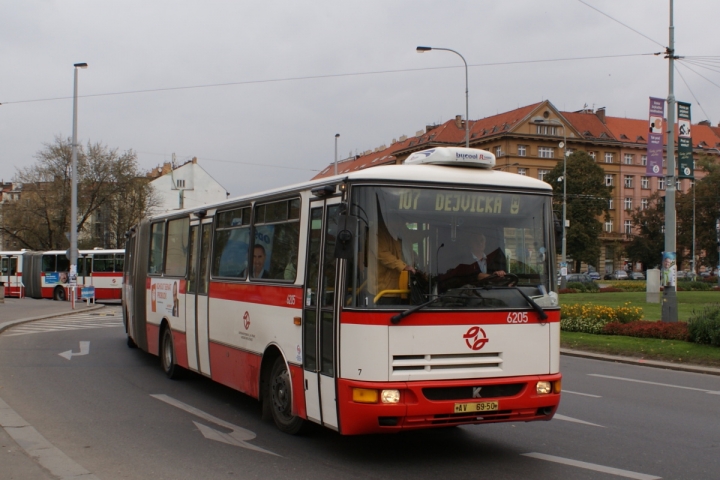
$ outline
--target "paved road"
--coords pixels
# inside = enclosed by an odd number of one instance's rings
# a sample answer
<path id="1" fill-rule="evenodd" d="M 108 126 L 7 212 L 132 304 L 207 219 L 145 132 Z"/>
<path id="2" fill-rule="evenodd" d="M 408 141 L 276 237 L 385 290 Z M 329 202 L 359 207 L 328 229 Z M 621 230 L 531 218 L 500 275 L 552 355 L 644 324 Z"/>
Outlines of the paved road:
<path id="1" fill-rule="evenodd" d="M 183 479 L 212 478 L 302 478 L 325 479 L 350 478 L 535 478 L 544 479 L 667 478 L 696 479 L 716 478 L 720 467 L 720 377 L 563 356 L 564 394 L 558 416 L 551 422 L 473 426 L 386 436 L 343 437 L 322 428 L 311 428 L 304 436 L 287 436 L 261 420 L 257 401 L 190 373 L 181 382 L 166 379 L 156 357 L 126 347 L 123 329 L 109 315 L 84 320 L 97 323 L 96 328 L 77 328 L 77 319 L 70 317 L 51 322 L 34 332 L 12 328 L 0 335 L 0 397 L 9 408 L 0 408 L 0 424 L 13 412 L 47 441 L 51 459 L 44 464 L 28 459 L 18 467 L 23 452 L 9 436 L 14 427 L 0 428 L 0 445 L 5 445 L 0 461 L 0 478 L 56 478 L 54 468 L 85 473 L 77 478 L 118 479 L 122 478 Z"/>

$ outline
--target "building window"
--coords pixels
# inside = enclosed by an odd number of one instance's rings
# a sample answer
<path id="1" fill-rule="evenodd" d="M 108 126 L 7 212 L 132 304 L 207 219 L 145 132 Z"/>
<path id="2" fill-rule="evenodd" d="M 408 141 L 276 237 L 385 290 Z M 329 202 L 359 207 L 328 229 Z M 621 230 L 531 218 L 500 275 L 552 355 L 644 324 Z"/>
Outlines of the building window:
<path id="1" fill-rule="evenodd" d="M 596 160 L 596 152 L 592 151 L 590 151 L 589 153 L 588 151 L 589 156 L 594 160 Z"/>
<path id="2" fill-rule="evenodd" d="M 610 198 L 608 201 L 608 208 L 609 210 L 613 210 L 614 208 L 614 199 Z"/>
<path id="3" fill-rule="evenodd" d="M 629 175 L 626 175 L 624 178 L 624 184 L 625 188 L 629 188 L 629 189 L 633 188 L 633 176 Z"/>
<path id="4" fill-rule="evenodd" d="M 630 220 L 625 220 L 624 223 L 624 233 L 627 235 L 631 235 L 632 233 L 632 224 Z"/>
<path id="5" fill-rule="evenodd" d="M 644 166 L 648 165 L 647 164 L 647 155 L 642 155 L 641 158 L 641 164 Z"/>
<path id="6" fill-rule="evenodd" d="M 605 163 L 607 163 L 609 164 L 613 163 L 614 154 L 610 152 L 606 152 L 605 155 Z"/>
<path id="7" fill-rule="evenodd" d="M 557 134 L 557 127 L 553 126 L 541 125 L 537 125 L 536 128 L 536 133 L 539 135 L 547 135 L 556 136 Z"/>
<path id="8" fill-rule="evenodd" d="M 642 177 L 641 178 L 641 188 L 644 189 L 649 189 L 649 177 L 644 176 Z"/>
<path id="9" fill-rule="evenodd" d="M 676 189 L 677 191 L 682 193 L 682 190 L 680 184 L 680 180 L 678 179 L 676 179 Z"/>
<path id="10" fill-rule="evenodd" d="M 177 179 L 176 182 L 176 187 L 179 188 L 184 188 L 185 186 L 185 180 L 183 179 Z"/>
<path id="11" fill-rule="evenodd" d="M 641 208 L 642 210 L 646 210 L 648 208 L 649 202 L 647 198 L 642 198 L 641 201 Z"/>
<path id="12" fill-rule="evenodd" d="M 538 150 L 538 154 L 540 158 L 554 158 L 554 148 L 546 147 L 539 147 Z"/>
<path id="13" fill-rule="evenodd" d="M 498 157 L 504 156 L 503 155 L 502 148 L 501 146 L 497 146 L 496 148 L 495 146 L 495 156 Z"/>
<path id="14" fill-rule="evenodd" d="M 665 178 L 663 177 L 659 177 L 658 180 L 658 190 L 665 190 Z"/>
<path id="15" fill-rule="evenodd" d="M 518 145 L 518 156 L 526 156 L 527 154 L 527 146 L 525 145 Z"/>
<path id="16" fill-rule="evenodd" d="M 604 225 L 605 225 L 605 232 L 612 233 L 613 231 L 613 223 L 612 219 L 607 221 L 606 221 Z"/>
<path id="17" fill-rule="evenodd" d="M 539 169 L 538 172 L 538 178 L 543 181 L 546 181 L 545 177 L 549 174 L 550 170 Z"/>
<path id="18" fill-rule="evenodd" d="M 524 168 L 518 168 L 518 174 L 521 175 L 525 176 L 526 174 L 526 169 Z"/>
<path id="19" fill-rule="evenodd" d="M 632 210 L 632 198 L 630 197 L 626 197 L 624 201 L 624 209 L 627 210 Z"/>
<path id="20" fill-rule="evenodd" d="M 608 186 L 613 186 L 614 184 L 613 179 L 613 175 L 609 174 L 606 174 L 605 177 L 605 185 Z"/>
<path id="21" fill-rule="evenodd" d="M 632 154 L 625 154 L 624 157 L 624 163 L 627 165 L 632 165 L 634 162 L 634 155 Z"/>

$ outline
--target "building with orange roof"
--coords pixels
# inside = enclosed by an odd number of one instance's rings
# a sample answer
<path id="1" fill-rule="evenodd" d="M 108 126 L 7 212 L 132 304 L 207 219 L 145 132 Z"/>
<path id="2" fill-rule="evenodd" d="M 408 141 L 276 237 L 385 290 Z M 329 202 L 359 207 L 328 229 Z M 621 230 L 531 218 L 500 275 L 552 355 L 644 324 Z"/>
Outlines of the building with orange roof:
<path id="1" fill-rule="evenodd" d="M 574 112 L 561 112 L 548 100 L 470 122 L 470 147 L 488 150 L 494 153 L 497 159 L 496 168 L 542 179 L 563 159 L 563 147 L 558 146 L 563 141 L 568 152 L 579 150 L 586 151 L 604 169 L 606 185 L 614 186 L 609 210 L 610 220 L 604 220 L 603 247 L 596 267 L 599 272 L 610 272 L 626 266 L 622 245 L 628 242 L 633 234 L 632 210 L 648 208 L 650 197 L 656 192 L 665 190 L 665 178 L 646 176 L 648 120 L 606 116 L 606 108 L 586 109 Z M 441 146 L 465 146 L 465 121 L 459 116 L 440 125 L 429 125 L 412 137 L 403 136 L 393 140 L 389 147 L 383 146 L 343 160 L 338 163 L 338 174 L 389 164 L 400 164 L 415 151 Z M 720 126 L 714 128 L 706 121 L 692 126 L 692 137 L 696 159 L 699 154 L 713 155 L 720 158 Z M 677 180 L 678 191 L 687 192 L 693 186 L 690 179 Z M 334 175 L 334 166 L 331 164 L 313 178 L 317 179 Z M 654 267 L 636 265 L 629 268 L 642 269 Z M 702 178 L 703 172 L 695 171 L 696 178 Z M 667 145 L 667 134 L 663 142 Z"/>

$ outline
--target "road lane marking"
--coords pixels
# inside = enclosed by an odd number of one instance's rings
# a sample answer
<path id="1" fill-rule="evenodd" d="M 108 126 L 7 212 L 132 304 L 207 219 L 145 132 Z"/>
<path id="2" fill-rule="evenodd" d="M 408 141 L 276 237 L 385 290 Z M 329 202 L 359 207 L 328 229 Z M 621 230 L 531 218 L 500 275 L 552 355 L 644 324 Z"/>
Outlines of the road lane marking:
<path id="1" fill-rule="evenodd" d="M 562 392 L 563 393 L 567 393 L 577 395 L 586 396 L 596 398 L 602 398 L 601 396 L 597 395 L 584 393 L 571 391 L 563 389 Z"/>
<path id="2" fill-rule="evenodd" d="M 606 428 L 604 426 L 577 419 L 559 414 L 556 413 L 553 417 L 553 419 L 561 420 L 566 421 L 583 424 L 591 426 L 594 426 L 602 428 Z"/>
<path id="3" fill-rule="evenodd" d="M 713 391 L 704 389 L 668 384 L 662 383 L 639 380 L 621 377 L 610 376 L 598 374 L 587 374 L 590 376 L 619 380 L 623 381 L 639 383 L 660 386 L 689 390 L 698 391 L 710 394 L 720 395 L 720 391 Z"/>
<path id="4" fill-rule="evenodd" d="M 67 359 L 67 360 L 71 360 L 73 356 L 81 356 L 88 355 L 90 350 L 90 341 L 79 341 L 79 353 L 75 353 L 71 350 L 66 351 L 58 354 L 58 355 L 63 357 Z"/>
<path id="5" fill-rule="evenodd" d="M 0 398 L 0 425 L 8 434 L 26 453 L 54 476 L 65 479 L 99 480 L 99 479 L 52 444 L 33 427 L 21 417 L 6 403 Z"/>
<path id="6" fill-rule="evenodd" d="M 173 398 L 163 394 L 150 395 L 150 396 L 205 420 L 232 431 L 229 433 L 224 433 L 197 422 L 193 421 L 205 438 L 252 450 L 277 456 L 279 455 L 246 442 L 256 438 L 256 434 L 251 431 L 222 420 L 207 413 Z"/>
<path id="7" fill-rule="evenodd" d="M 639 473 L 596 464 L 579 461 L 555 456 L 538 453 L 527 453 L 521 455 L 533 458 L 572 466 L 615 475 L 638 480 L 658 480 L 662 478 L 657 476 Z"/>
<path id="8" fill-rule="evenodd" d="M 81 313 L 75 315 L 46 319 L 20 324 L 12 327 L 3 333 L 3 336 L 8 337 L 25 335 L 39 333 L 98 328 L 109 328 L 120 327 L 123 325 L 122 320 L 113 315 L 101 316 L 93 315 L 90 313 Z"/>

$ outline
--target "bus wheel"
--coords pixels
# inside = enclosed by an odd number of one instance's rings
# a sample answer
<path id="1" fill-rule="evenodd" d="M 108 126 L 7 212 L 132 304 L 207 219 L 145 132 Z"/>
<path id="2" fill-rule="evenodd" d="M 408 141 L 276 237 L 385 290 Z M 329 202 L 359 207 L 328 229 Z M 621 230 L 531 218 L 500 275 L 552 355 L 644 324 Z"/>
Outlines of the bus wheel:
<path id="1" fill-rule="evenodd" d="M 66 300 L 66 296 L 65 289 L 62 287 L 56 287 L 53 292 L 53 299 L 57 301 L 64 301 Z"/>
<path id="2" fill-rule="evenodd" d="M 175 363 L 176 358 L 174 350 L 174 346 L 171 329 L 167 326 L 163 331 L 162 342 L 160 354 L 162 366 L 163 369 L 168 378 L 173 379 L 179 378 L 180 374 L 180 367 Z"/>
<path id="3" fill-rule="evenodd" d="M 272 415 L 275 423 L 279 430 L 285 433 L 292 434 L 296 434 L 300 432 L 303 426 L 304 422 L 302 418 L 292 415 L 291 394 L 291 385 L 289 373 L 285 363 L 282 357 L 278 357 L 273 365 L 269 385 L 269 391 L 266 398 L 272 403 Z"/>
<path id="4" fill-rule="evenodd" d="M 132 349 L 138 348 L 137 347 L 137 345 L 135 341 L 128 335 L 127 338 L 127 346 Z"/>

